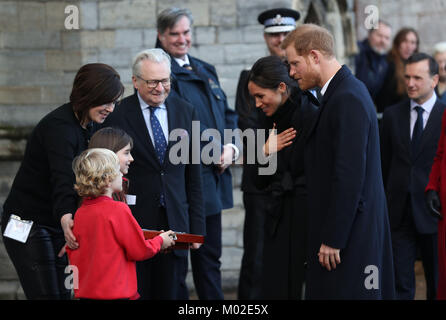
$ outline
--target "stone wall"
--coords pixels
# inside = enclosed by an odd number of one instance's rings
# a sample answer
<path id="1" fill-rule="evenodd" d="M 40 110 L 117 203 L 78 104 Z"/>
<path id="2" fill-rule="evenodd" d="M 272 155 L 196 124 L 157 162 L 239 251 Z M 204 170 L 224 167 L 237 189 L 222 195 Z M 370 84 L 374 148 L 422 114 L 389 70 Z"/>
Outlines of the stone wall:
<path id="1" fill-rule="evenodd" d="M 258 14 L 265 9 L 275 7 L 292 7 L 302 11 L 301 21 L 319 23 L 328 27 L 335 35 L 339 60 L 348 62 L 355 49 L 355 42 L 353 0 L 109 0 L 60 1 L 56 0 L 8 1 L 0 0 L 0 207 L 7 195 L 24 150 L 27 136 L 34 125 L 47 113 L 68 100 L 74 75 L 82 64 L 93 62 L 104 62 L 116 68 L 126 86 L 125 96 L 132 93 L 130 64 L 133 56 L 142 49 L 153 47 L 156 39 L 156 15 L 165 8 L 170 6 L 189 7 L 194 17 L 192 55 L 215 65 L 223 88 L 227 94 L 229 103 L 232 108 L 239 74 L 242 69 L 249 67 L 260 57 L 268 54 L 264 43 L 262 27 L 257 21 Z M 240 189 L 240 167 L 235 167 L 234 172 L 234 190 L 235 208 L 223 212 L 223 249 L 222 264 L 224 289 L 231 290 L 236 289 L 242 252 L 242 234 L 244 215 Z M 17 276 L 5 252 L 0 239 L 0 298 L 13 298 L 22 297 L 17 281 Z M 74 5 L 79 11 L 79 29 L 66 29 L 65 21 L 72 11 L 64 13 L 68 5 Z M 190 275 L 187 282 L 193 288 Z"/>

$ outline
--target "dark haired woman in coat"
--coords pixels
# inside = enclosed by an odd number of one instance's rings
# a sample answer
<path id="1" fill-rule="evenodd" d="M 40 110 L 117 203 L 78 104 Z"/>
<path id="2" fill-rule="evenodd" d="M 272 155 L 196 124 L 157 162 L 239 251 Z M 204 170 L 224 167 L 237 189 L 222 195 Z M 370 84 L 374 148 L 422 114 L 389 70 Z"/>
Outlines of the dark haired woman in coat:
<path id="1" fill-rule="evenodd" d="M 110 66 L 98 63 L 81 66 L 75 77 L 69 103 L 62 105 L 45 116 L 36 126 L 30 136 L 26 147 L 24 157 L 3 208 L 2 226 L 3 242 L 17 272 L 27 299 L 69 299 L 71 291 L 65 280 L 69 272 L 65 274 L 68 263 L 66 255 L 58 254 L 67 242 L 69 247 L 75 249 L 78 245 L 72 231 L 73 217 L 78 205 L 79 199 L 73 187 L 75 179 L 72 169 L 72 160 L 87 148 L 89 139 L 96 124 L 101 124 L 114 109 L 115 103 L 122 95 L 124 91 L 119 74 Z M 28 236 L 14 232 L 17 228 L 25 230 L 31 225 Z M 23 220 L 32 222 L 27 224 Z M 23 235 L 22 239 L 16 235 Z"/>
<path id="2" fill-rule="evenodd" d="M 267 190 L 271 198 L 267 209 L 268 213 L 265 224 L 265 237 L 264 242 L 262 279 L 263 287 L 260 299 L 302 299 L 302 287 L 305 275 L 306 247 L 306 200 L 306 183 L 304 175 L 304 152 L 305 134 L 311 125 L 317 110 L 311 101 L 312 97 L 301 91 L 289 76 L 287 66 L 279 57 L 269 56 L 258 60 L 253 66 L 248 77 L 248 93 L 255 98 L 255 107 L 261 109 L 265 116 L 265 129 L 274 129 L 263 147 L 264 154 L 270 156 L 277 151 L 277 171 L 272 175 L 258 175 L 257 184 L 259 188 Z"/>

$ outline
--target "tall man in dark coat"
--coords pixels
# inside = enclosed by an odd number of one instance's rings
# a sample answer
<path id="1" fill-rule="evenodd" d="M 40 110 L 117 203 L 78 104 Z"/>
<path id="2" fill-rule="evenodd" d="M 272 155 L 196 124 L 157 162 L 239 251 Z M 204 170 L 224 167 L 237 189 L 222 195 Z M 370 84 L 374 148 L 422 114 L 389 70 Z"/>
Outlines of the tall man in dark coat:
<path id="1" fill-rule="evenodd" d="M 162 49 L 150 49 L 140 52 L 135 58 L 132 69 L 132 80 L 136 93 L 122 100 L 115 110 L 114 116 L 107 119 L 106 126 L 116 126 L 127 132 L 133 139 L 134 143 L 132 153 L 134 160 L 128 171 L 130 201 L 127 202 L 141 228 L 160 230 L 170 230 L 205 235 L 200 164 L 192 164 L 192 121 L 197 120 L 196 110 L 189 104 L 170 92 L 170 57 Z M 160 254 L 151 259 L 137 263 L 138 291 L 142 299 L 188 299 L 188 292 L 185 284 L 188 250 L 175 250 L 166 254 Z M 177 140 L 170 141 L 169 136 L 174 130 L 179 139 L 185 139 L 185 145 L 190 149 L 180 151 L 189 153 L 189 160 L 178 163 L 177 159 L 173 159 L 170 150 L 176 144 Z M 194 244 L 195 249 L 200 246 Z"/>
<path id="2" fill-rule="evenodd" d="M 428 183 L 430 170 L 432 166 L 440 136 L 442 115 L 446 106 L 437 97 L 434 91 L 438 81 L 438 65 L 432 57 L 423 53 L 415 53 L 406 61 L 405 70 L 405 80 L 409 99 L 388 108 L 384 111 L 382 133 L 382 160 L 383 176 L 388 204 L 392 237 L 397 299 L 413 300 L 415 296 L 415 277 L 414 266 L 417 256 L 417 247 L 419 247 L 423 264 L 426 282 L 428 300 L 435 300 L 438 276 L 437 239 L 437 218 L 430 214 L 425 203 L 424 191 Z"/>
<path id="3" fill-rule="evenodd" d="M 190 11 L 186 9 L 168 8 L 160 13 L 157 20 L 158 38 L 158 45 L 168 52 L 172 58 L 173 90 L 181 97 L 194 106 L 200 123 L 200 130 L 213 129 L 218 131 L 220 137 L 213 137 L 212 145 L 221 150 L 221 156 L 218 161 L 208 164 L 202 163 L 202 173 L 204 208 L 206 223 L 206 235 L 205 242 L 201 248 L 191 253 L 191 259 L 193 275 L 196 290 L 200 299 L 223 299 L 221 284 L 220 259 L 222 251 L 222 239 L 221 210 L 233 207 L 232 188 L 232 178 L 228 167 L 238 157 L 239 149 L 232 143 L 236 141 L 224 141 L 224 129 L 237 129 L 237 117 L 235 112 L 228 107 L 226 96 L 220 86 L 215 67 L 188 54 L 191 44 L 191 27 L 193 20 Z"/>
<path id="4" fill-rule="evenodd" d="M 382 179 L 378 127 L 377 119 L 372 100 L 364 84 L 355 78 L 346 66 L 341 66 L 335 58 L 333 37 L 326 29 L 312 24 L 304 24 L 290 33 L 283 43 L 290 66 L 290 74 L 298 83 L 302 91 L 316 86 L 321 88 L 322 100 L 314 127 L 308 134 L 305 152 L 305 167 L 307 179 L 309 205 L 309 230 L 308 265 L 306 283 L 306 299 L 392 299 L 394 295 L 394 277 L 391 242 L 386 202 Z"/>

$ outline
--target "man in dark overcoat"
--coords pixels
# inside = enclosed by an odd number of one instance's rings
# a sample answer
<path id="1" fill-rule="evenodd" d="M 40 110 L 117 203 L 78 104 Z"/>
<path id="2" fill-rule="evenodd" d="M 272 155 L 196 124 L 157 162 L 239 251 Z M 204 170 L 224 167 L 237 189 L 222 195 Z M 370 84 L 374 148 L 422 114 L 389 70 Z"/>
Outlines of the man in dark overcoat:
<path id="1" fill-rule="evenodd" d="M 393 299 L 395 293 L 391 241 L 387 208 L 382 178 L 378 126 L 374 105 L 364 84 L 355 78 L 346 66 L 341 66 L 335 57 L 333 36 L 325 29 L 312 24 L 304 24 L 289 34 L 283 43 L 290 66 L 290 74 L 298 83 L 302 91 L 316 86 L 321 88 L 322 101 L 314 126 L 308 134 L 305 152 L 305 167 L 307 180 L 309 213 L 308 264 L 306 283 L 306 299 Z"/>
<path id="2" fill-rule="evenodd" d="M 219 134 L 212 137 L 212 146 L 221 150 L 220 160 L 209 163 L 202 162 L 203 199 L 206 224 L 206 240 L 199 250 L 191 251 L 191 260 L 194 283 L 198 295 L 201 300 L 206 299 L 218 300 L 223 298 L 221 283 L 221 271 L 222 237 L 221 210 L 233 207 L 232 186 L 232 177 L 228 166 L 238 158 L 239 148 L 234 145 L 235 139 L 228 141 L 224 140 L 224 129 L 237 129 L 237 116 L 234 110 L 229 108 L 226 96 L 220 85 L 216 70 L 214 66 L 188 54 L 192 44 L 192 28 L 193 19 L 189 9 L 169 8 L 162 11 L 158 16 L 157 21 L 158 37 L 157 46 L 161 47 L 172 57 L 172 91 L 176 92 L 179 96 L 194 106 L 200 123 L 200 132 L 211 132 L 207 129 Z M 203 147 L 208 143 L 204 142 Z"/>

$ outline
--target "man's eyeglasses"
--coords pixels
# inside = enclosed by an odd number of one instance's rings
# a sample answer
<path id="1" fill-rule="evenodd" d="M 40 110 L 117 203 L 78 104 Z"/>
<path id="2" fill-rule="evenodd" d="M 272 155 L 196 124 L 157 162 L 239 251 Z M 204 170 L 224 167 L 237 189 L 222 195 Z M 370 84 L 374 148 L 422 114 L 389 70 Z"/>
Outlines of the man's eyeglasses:
<path id="1" fill-rule="evenodd" d="M 157 87 L 159 82 L 160 83 L 161 83 L 163 87 L 167 87 L 170 86 L 171 82 L 171 79 L 169 78 L 158 80 L 147 80 L 137 75 L 136 76 L 136 77 L 145 82 L 148 88 L 153 89 Z"/>

